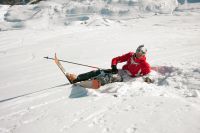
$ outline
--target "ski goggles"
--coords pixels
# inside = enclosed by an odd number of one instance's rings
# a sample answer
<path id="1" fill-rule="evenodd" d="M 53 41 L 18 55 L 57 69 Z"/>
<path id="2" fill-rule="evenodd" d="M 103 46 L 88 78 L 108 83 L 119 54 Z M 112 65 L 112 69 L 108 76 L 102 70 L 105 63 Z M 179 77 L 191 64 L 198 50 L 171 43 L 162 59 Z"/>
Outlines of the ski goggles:
<path id="1" fill-rule="evenodd" d="M 146 55 L 146 52 L 148 51 L 143 51 L 141 50 L 136 52 L 139 53 L 142 55 Z"/>
<path id="2" fill-rule="evenodd" d="M 142 55 L 146 55 L 146 51 L 142 51 L 140 52 Z"/>

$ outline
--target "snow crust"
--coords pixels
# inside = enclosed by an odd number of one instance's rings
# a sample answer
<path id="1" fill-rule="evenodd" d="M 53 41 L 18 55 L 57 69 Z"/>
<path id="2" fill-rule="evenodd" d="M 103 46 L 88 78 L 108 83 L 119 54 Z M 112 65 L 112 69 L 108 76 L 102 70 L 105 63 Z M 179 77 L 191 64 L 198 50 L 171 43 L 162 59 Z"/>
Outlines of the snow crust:
<path id="1" fill-rule="evenodd" d="M 4 5 L 0 5 L 0 91 L 0 133 L 69 133 L 163 133 L 200 133 L 200 128 L 200 46 L 200 3 L 177 5 L 177 1 L 169 1 L 142 0 L 138 1 L 98 0 L 48 0 L 35 5 L 12 6 Z M 114 83 L 103 86 L 98 90 L 93 90 L 68 84 L 67 80 L 59 70 L 53 61 L 44 59 L 45 55 L 53 58 L 55 51 L 60 59 L 96 66 L 102 68 L 109 68 L 112 58 L 135 50 L 139 44 L 144 44 L 148 50 L 147 55 L 147 60 L 152 67 L 152 71 L 149 76 L 156 80 L 153 84 L 148 84 L 143 81 L 142 77 L 136 78 L 125 77 L 125 82 Z M 93 70 L 94 69 L 62 63 L 67 71 L 77 74 Z M 119 68 L 124 64 L 121 64 L 117 66 Z"/>

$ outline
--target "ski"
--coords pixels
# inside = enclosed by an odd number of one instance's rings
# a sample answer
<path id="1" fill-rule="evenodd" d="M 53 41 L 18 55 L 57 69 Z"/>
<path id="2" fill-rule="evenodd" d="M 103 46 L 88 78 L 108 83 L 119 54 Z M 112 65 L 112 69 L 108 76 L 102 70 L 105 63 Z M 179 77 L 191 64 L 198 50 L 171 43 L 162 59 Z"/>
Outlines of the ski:
<path id="1" fill-rule="evenodd" d="M 57 65 L 61 71 L 70 83 L 71 84 L 78 85 L 85 88 L 98 89 L 102 86 L 101 85 L 100 81 L 95 79 L 91 80 L 88 80 L 77 83 L 71 83 L 71 82 L 66 75 L 67 74 L 69 74 L 67 72 L 62 65 L 59 60 L 55 52 L 55 59 L 54 60 Z"/>

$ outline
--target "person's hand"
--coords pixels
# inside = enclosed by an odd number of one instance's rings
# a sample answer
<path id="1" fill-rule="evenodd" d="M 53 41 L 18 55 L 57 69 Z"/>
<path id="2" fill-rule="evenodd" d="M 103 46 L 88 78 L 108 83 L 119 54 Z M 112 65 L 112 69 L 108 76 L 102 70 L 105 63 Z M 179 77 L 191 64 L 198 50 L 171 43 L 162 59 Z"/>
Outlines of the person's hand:
<path id="1" fill-rule="evenodd" d="M 150 83 L 154 83 L 154 79 L 153 79 L 149 77 L 144 77 L 144 82 Z"/>
<path id="2" fill-rule="evenodd" d="M 111 68 L 112 68 L 112 72 L 113 74 L 117 74 L 118 73 L 118 69 L 117 69 L 116 65 L 112 65 Z"/>

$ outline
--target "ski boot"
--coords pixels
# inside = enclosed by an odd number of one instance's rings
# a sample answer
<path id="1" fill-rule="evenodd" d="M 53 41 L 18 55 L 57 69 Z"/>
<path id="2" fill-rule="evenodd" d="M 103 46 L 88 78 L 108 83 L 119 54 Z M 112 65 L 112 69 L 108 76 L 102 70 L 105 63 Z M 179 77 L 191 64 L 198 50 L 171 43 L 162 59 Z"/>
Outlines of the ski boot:
<path id="1" fill-rule="evenodd" d="M 71 84 L 76 83 L 75 81 L 77 78 L 78 77 L 74 74 L 67 73 L 65 74 L 67 78 Z"/>

